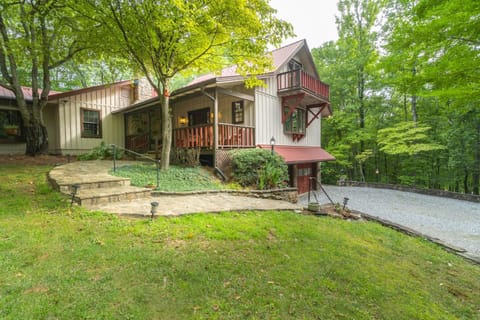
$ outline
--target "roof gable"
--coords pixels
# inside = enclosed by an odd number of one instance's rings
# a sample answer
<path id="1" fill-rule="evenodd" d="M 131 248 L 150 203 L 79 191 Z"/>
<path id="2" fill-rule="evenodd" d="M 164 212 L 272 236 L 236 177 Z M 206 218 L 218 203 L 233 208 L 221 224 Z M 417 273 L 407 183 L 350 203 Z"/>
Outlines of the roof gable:
<path id="1" fill-rule="evenodd" d="M 306 67 L 306 71 L 314 75 L 319 78 L 313 59 L 305 39 L 303 39 L 272 51 L 268 53 L 272 56 L 273 70 L 263 75 L 266 75 L 279 72 L 279 70 L 283 69 L 290 60 L 296 56 L 298 56 L 301 61 L 300 62 Z M 203 84 L 213 82 L 224 82 L 237 78 L 240 80 L 244 78 L 236 72 L 236 66 L 235 65 L 223 69 L 218 75 L 211 73 L 204 75 L 198 77 L 189 83 L 186 87 L 194 87 Z"/>

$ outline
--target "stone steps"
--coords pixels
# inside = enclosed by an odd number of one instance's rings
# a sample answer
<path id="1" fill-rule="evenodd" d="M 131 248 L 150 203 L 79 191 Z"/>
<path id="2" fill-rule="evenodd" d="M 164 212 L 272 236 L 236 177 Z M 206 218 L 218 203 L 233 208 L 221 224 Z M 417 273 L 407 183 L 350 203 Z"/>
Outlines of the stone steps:
<path id="1" fill-rule="evenodd" d="M 99 188 L 82 189 L 83 184 L 76 194 L 74 200 L 80 205 L 84 206 L 123 201 L 128 200 L 138 199 L 150 196 L 151 192 L 151 189 L 131 186 L 120 186 L 107 188 L 103 187 Z"/>
<path id="2" fill-rule="evenodd" d="M 113 177 L 108 179 L 104 177 L 98 180 L 96 179 L 87 182 L 83 181 L 75 183 L 65 184 L 58 184 L 58 188 L 62 193 L 71 194 L 72 192 L 72 185 L 78 185 L 80 186 L 79 190 L 99 189 L 102 188 L 112 188 L 130 186 L 130 179 L 128 178 Z"/>
<path id="3" fill-rule="evenodd" d="M 106 204 L 112 202 L 126 201 L 135 199 L 139 199 L 151 196 L 151 189 L 131 186 L 129 178 L 113 176 L 110 173 L 113 167 L 113 163 L 109 161 L 92 160 L 94 161 L 80 161 L 56 167 L 49 172 L 48 179 L 52 186 L 57 190 L 65 194 L 70 198 L 72 197 L 73 187 L 77 184 L 78 188 L 74 197 L 74 201 L 80 205 L 87 205 Z M 118 165 L 126 165 L 136 163 L 131 161 L 118 161 Z"/>

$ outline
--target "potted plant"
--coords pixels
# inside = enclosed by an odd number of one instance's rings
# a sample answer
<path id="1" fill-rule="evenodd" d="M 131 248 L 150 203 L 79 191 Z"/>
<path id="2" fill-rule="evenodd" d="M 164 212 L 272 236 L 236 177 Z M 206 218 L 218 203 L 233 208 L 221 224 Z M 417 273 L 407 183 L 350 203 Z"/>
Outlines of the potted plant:
<path id="1" fill-rule="evenodd" d="M 17 136 L 19 132 L 19 126 L 17 125 L 5 125 L 4 128 L 5 133 L 8 135 L 13 136 Z"/>

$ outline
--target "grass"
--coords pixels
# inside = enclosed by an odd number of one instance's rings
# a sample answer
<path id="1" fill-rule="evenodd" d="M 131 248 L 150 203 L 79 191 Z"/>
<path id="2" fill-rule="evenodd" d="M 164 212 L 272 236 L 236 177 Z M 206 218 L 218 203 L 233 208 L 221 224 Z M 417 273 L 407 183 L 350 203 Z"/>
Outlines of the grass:
<path id="1" fill-rule="evenodd" d="M 291 212 L 258 212 L 211 214 L 201 214 L 157 220 L 129 220 L 98 212 L 88 212 L 79 207 L 69 208 L 67 199 L 50 190 L 44 178 L 49 167 L 29 167 L 12 166 L 0 168 L 0 319 L 480 319 L 480 268 L 421 239 L 410 237 L 373 223 L 348 221 L 299 215 Z"/>
<path id="2" fill-rule="evenodd" d="M 224 185 L 217 179 L 206 169 L 202 167 L 189 167 L 171 166 L 167 171 L 160 171 L 159 176 L 159 188 L 156 190 L 174 192 L 204 190 L 219 190 L 229 188 L 229 185 Z M 156 186 L 157 173 L 155 164 L 136 164 L 118 167 L 115 173 L 111 172 L 110 173 L 117 176 L 126 177 L 131 179 L 131 184 L 135 186 Z"/>

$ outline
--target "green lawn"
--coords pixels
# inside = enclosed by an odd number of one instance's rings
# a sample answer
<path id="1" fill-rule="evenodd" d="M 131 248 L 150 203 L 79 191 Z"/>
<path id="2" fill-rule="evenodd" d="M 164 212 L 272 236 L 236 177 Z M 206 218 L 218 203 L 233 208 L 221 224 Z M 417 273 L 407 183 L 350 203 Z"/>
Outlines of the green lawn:
<path id="1" fill-rule="evenodd" d="M 78 207 L 69 210 L 67 199 L 50 190 L 45 181 L 48 167 L 11 167 L 0 167 L 0 319 L 480 319 L 480 268 L 424 240 L 410 237 L 373 223 L 345 221 L 301 215 L 290 212 L 264 212 L 203 214 L 153 220 L 129 220 L 102 213 L 90 213 Z"/>
<path id="2" fill-rule="evenodd" d="M 211 172 L 202 167 L 189 167 L 171 166 L 167 171 L 160 171 L 159 176 L 159 191 L 180 192 L 186 191 L 209 190 L 218 190 L 230 187 L 223 184 L 211 174 Z M 115 172 L 109 172 L 114 175 L 129 178 L 131 179 L 131 184 L 135 186 L 156 186 L 157 179 L 156 164 L 147 163 L 143 164 L 126 165 L 117 168 Z"/>

